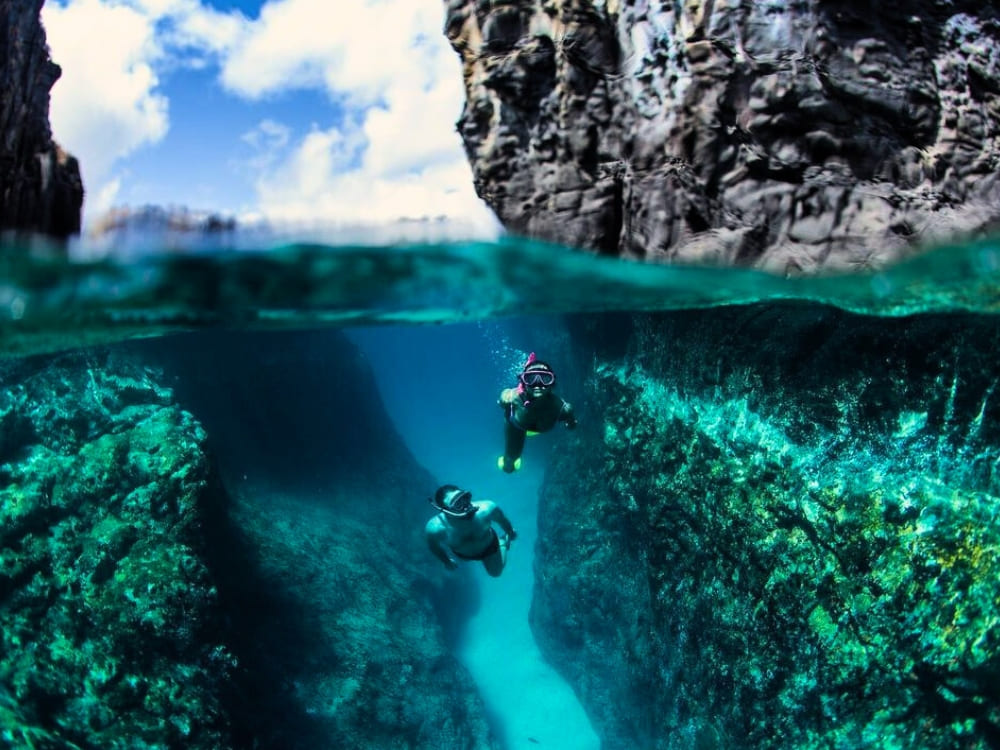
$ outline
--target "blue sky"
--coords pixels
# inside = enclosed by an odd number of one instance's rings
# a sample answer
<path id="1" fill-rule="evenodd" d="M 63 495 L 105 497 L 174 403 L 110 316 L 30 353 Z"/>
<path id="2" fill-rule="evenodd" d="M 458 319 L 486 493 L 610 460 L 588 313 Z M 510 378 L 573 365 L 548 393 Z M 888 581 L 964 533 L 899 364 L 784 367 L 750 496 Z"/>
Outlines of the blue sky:
<path id="1" fill-rule="evenodd" d="M 474 194 L 471 172 L 454 126 L 463 103 L 460 61 L 443 36 L 444 0 L 238 0 L 47 0 L 41 13 L 52 57 L 64 70 L 52 91 L 50 117 L 55 140 L 80 159 L 86 190 L 84 222 L 89 224 L 113 207 L 154 204 L 220 212 L 248 221 L 259 218 L 300 225 L 380 224 L 402 218 L 449 217 L 480 236 L 496 232 L 494 216 Z"/>

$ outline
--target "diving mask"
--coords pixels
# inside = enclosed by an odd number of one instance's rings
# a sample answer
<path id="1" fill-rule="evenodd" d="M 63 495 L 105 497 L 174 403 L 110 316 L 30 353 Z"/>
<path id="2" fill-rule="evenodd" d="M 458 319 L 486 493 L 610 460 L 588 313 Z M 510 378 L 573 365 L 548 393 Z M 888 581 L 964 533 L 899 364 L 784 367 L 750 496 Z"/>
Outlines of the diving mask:
<path id="1" fill-rule="evenodd" d="M 464 490 L 456 490 L 452 494 L 441 506 L 441 510 L 446 513 L 453 516 L 465 517 L 475 513 L 475 508 L 473 505 L 471 492 Z"/>
<path id="2" fill-rule="evenodd" d="M 548 370 L 529 370 L 520 374 L 519 378 L 521 383 L 528 388 L 548 388 L 554 385 L 556 378 L 554 373 Z"/>

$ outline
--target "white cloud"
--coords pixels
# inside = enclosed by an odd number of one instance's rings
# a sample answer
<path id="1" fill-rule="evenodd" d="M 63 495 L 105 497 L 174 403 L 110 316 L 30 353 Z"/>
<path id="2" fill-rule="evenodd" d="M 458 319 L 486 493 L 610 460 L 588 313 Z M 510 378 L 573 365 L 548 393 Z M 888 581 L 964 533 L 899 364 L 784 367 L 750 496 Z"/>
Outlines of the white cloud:
<path id="1" fill-rule="evenodd" d="M 476 234 L 491 235 L 497 231 L 496 221 L 470 189 L 471 174 L 467 164 L 453 161 L 429 166 L 418 173 L 379 177 L 363 169 L 344 172 L 337 169 L 335 155 L 339 149 L 339 137 L 335 132 L 313 133 L 282 167 L 262 176 L 257 185 L 264 216 L 275 221 L 306 226 L 380 224 L 402 220 L 449 220 L 477 230 Z"/>
<path id="2" fill-rule="evenodd" d="M 161 142 L 169 130 L 169 101 L 160 88 L 159 69 L 176 65 L 178 49 L 196 50 L 200 54 L 215 53 L 232 44 L 246 21 L 241 16 L 221 14 L 201 6 L 197 0 L 69 0 L 63 4 L 49 1 L 43 6 L 41 16 L 53 60 L 61 66 L 63 73 L 51 93 L 50 119 L 55 139 L 79 159 L 87 193 L 86 208 L 90 215 L 113 204 L 123 178 L 113 170 L 141 147 Z M 184 65 L 200 64 L 196 56 L 184 58 Z"/>
<path id="3" fill-rule="evenodd" d="M 272 162 L 271 155 L 285 148 L 291 139 L 291 130 L 288 126 L 270 119 L 264 119 L 252 130 L 247 132 L 241 136 L 242 140 L 253 149 L 263 155 L 263 161 L 268 163 Z"/>
<path id="4" fill-rule="evenodd" d="M 265 97 L 288 86 L 325 88 L 330 98 L 346 108 L 345 122 L 336 128 L 312 131 L 282 157 L 255 160 L 261 168 L 257 184 L 261 212 L 271 217 L 295 221 L 378 222 L 396 219 L 446 216 L 496 230 L 495 219 L 473 192 L 472 177 L 455 126 L 463 98 L 460 62 L 443 35 L 444 8 L 438 0 L 361 0 L 333 5 L 326 0 L 276 0 L 264 6 L 259 19 L 223 62 L 222 82 L 247 97 Z"/>
<path id="5" fill-rule="evenodd" d="M 203 5 L 196 0 L 137 0 L 144 4 L 152 17 L 169 19 L 170 23 L 165 26 L 165 37 L 172 48 L 182 48 L 187 52 L 221 54 L 232 48 L 247 32 L 250 22 L 238 12 L 222 13 Z M 186 53 L 184 62 L 189 65 L 191 61 Z"/>
<path id="6" fill-rule="evenodd" d="M 42 17 L 53 59 L 62 66 L 62 76 L 52 90 L 50 118 L 55 138 L 79 159 L 88 191 L 105 192 L 115 181 L 109 177 L 114 162 L 143 145 L 162 139 L 168 130 L 168 101 L 156 90 L 158 79 L 153 65 L 162 54 L 149 18 L 126 6 L 105 4 L 97 0 L 79 0 L 65 7 L 52 2 L 43 6 Z"/>
<path id="7" fill-rule="evenodd" d="M 495 227 L 493 216 L 474 195 L 471 174 L 454 127 L 462 102 L 461 66 L 443 35 L 444 8 L 440 0 L 270 0 L 253 20 L 237 12 L 221 13 L 200 0 L 66 0 L 65 5 L 49 0 L 42 13 L 54 60 L 64 67 L 64 79 L 53 89 L 51 117 L 56 138 L 80 159 L 88 192 L 88 212 L 96 195 L 109 202 L 118 183 L 155 182 L 156 174 L 132 175 L 124 171 L 130 154 L 165 137 L 168 127 L 168 104 L 158 78 L 175 66 L 218 66 L 220 83 L 233 95 L 266 104 L 269 98 L 293 90 L 315 90 L 330 99 L 330 120 L 312 125 L 293 121 L 288 109 L 282 111 L 283 122 L 268 116 L 233 132 L 234 145 L 241 137 L 254 153 L 236 170 L 257 188 L 256 214 L 277 218 L 382 221 L 400 217 L 473 215 L 475 221 Z M 219 180 L 231 179 L 232 170 L 220 163 Z"/>
<path id="8" fill-rule="evenodd" d="M 263 6 L 258 20 L 248 26 L 245 35 L 234 44 L 223 65 L 222 81 L 233 90 L 250 97 L 258 97 L 288 88 L 325 86 L 328 91 L 339 96 L 347 94 L 362 102 L 371 102 L 402 74 L 410 78 L 427 62 L 441 53 L 439 46 L 418 44 L 428 34 L 443 38 L 442 30 L 444 7 L 436 0 L 349 0 L 335 4 L 327 0 L 273 0 Z"/>

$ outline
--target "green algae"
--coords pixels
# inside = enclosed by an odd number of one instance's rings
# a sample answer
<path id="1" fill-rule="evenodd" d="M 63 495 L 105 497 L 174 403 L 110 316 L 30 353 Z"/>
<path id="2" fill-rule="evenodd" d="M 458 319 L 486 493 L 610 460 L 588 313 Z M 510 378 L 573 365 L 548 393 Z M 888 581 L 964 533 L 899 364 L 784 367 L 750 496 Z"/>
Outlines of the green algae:
<path id="1" fill-rule="evenodd" d="M 228 742 L 217 691 L 231 666 L 225 647 L 201 638 L 217 610 L 216 590 L 200 557 L 197 529 L 203 517 L 208 470 L 203 445 L 205 434 L 192 418 L 171 403 L 170 394 L 139 369 L 116 366 L 98 369 L 75 357 L 45 366 L 4 390 L 2 422 L 17 427 L 20 440 L 7 446 L 2 469 L 9 481 L 0 490 L 0 522 L 3 528 L 0 555 L 0 690 L 18 705 L 17 720 L 5 725 L 15 745 L 19 737 L 25 747 L 220 747 Z"/>
<path id="2" fill-rule="evenodd" d="M 813 445 L 798 445 L 740 398 L 711 403 L 683 394 L 633 370 L 626 379 L 620 371 L 597 374 L 607 392 L 636 394 L 625 416 L 630 427 L 605 428 L 606 435 L 625 428 L 644 437 L 620 460 L 621 444 L 607 444 L 616 473 L 628 476 L 630 495 L 643 497 L 651 528 L 651 546 L 661 563 L 655 573 L 659 598 L 696 623 L 713 644 L 690 654 L 704 672 L 716 671 L 751 689 L 740 698 L 747 715 L 750 746 L 764 747 L 775 729 L 764 708 L 794 720 L 781 727 L 784 743 L 805 733 L 795 746 L 832 747 L 853 731 L 880 735 L 883 747 L 908 747 L 918 736 L 922 747 L 952 747 L 954 719 L 1000 721 L 993 707 L 997 690 L 989 680 L 1000 658 L 997 579 L 1000 575 L 996 497 L 919 475 L 919 457 L 902 451 L 874 456 L 863 446 L 855 446 L 841 463 Z M 869 702 L 857 697 L 872 695 L 895 709 L 889 717 L 870 712 Z M 677 577 L 691 576 L 697 584 L 678 596 Z M 634 469 L 639 466 L 657 479 L 647 484 Z M 869 461 L 867 473 L 856 472 L 861 454 Z M 747 619 L 746 601 L 752 601 L 757 615 Z M 832 729 L 808 732 L 809 722 Z"/>
<path id="3" fill-rule="evenodd" d="M 585 410 L 594 424 L 556 457 L 540 518 L 539 571 L 533 614 L 535 636 L 558 664 L 578 687 L 609 748 L 640 746 L 661 749 L 690 745 L 707 728 L 726 737 L 720 746 L 764 748 L 988 748 L 1000 723 L 1000 625 L 997 615 L 1000 598 L 1000 485 L 995 474 L 997 408 L 987 339 L 972 350 L 955 347 L 933 359 L 906 340 L 865 350 L 854 341 L 856 362 L 833 365 L 827 356 L 845 356 L 825 340 L 853 336 L 848 327 L 803 336 L 786 322 L 768 337 L 740 331 L 757 356 L 712 352 L 710 346 L 734 342 L 725 325 L 710 334 L 696 326 L 706 315 L 684 318 L 691 331 L 640 330 L 637 354 L 594 364 Z M 819 365 L 793 355 L 802 344 Z M 928 349 L 941 348 L 938 338 L 924 335 Z"/>

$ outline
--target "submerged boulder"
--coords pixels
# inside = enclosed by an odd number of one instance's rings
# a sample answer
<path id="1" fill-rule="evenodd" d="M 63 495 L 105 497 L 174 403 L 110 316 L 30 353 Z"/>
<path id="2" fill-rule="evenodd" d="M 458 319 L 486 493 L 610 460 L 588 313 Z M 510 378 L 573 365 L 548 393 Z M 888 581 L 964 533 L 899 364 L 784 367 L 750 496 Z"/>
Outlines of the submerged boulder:
<path id="1" fill-rule="evenodd" d="M 476 585 L 470 574 L 448 574 L 428 552 L 422 531 L 429 514 L 425 496 L 438 484 L 416 461 L 398 434 L 382 402 L 370 364 L 339 330 L 288 332 L 211 331 L 129 344 L 128 351 L 161 368 L 180 402 L 201 420 L 231 500 L 224 523 L 212 527 L 210 554 L 227 614 L 235 625 L 232 644 L 242 666 L 234 686 L 232 715 L 240 746 L 310 750 L 321 747 L 494 750 L 498 745 L 486 719 L 485 707 L 468 672 L 451 653 L 458 625 L 474 608 Z"/>
<path id="2" fill-rule="evenodd" d="M 268 336 L 234 334 L 140 342 L 129 347 L 2 363 L 0 397 L 0 704 L 1 743 L 21 747 L 350 748 L 463 748 L 491 750 L 497 746 L 473 681 L 450 652 L 457 622 L 474 607 L 472 578 L 446 576 L 427 551 L 421 533 L 427 510 L 421 493 L 434 482 L 405 449 L 374 392 L 358 407 L 351 402 L 371 378 L 358 354 L 340 334 Z M 248 373 L 238 351 L 260 366 L 261 391 L 233 385 Z M 297 403 L 318 419 L 328 413 L 359 418 L 325 425 L 295 412 Z M 307 372 L 306 363 L 319 366 L 315 381 Z"/>
<path id="3" fill-rule="evenodd" d="M 232 655 L 222 638 L 217 586 L 204 560 L 204 530 L 211 470 L 204 451 L 205 434 L 193 417 L 176 406 L 169 393 L 140 369 L 105 369 L 94 359 L 78 356 L 47 362 L 11 382 L 9 370 L 0 394 L 0 474 L 0 617 L 3 658 L 0 662 L 0 701 L 6 745 L 21 747 L 133 747 L 178 746 L 209 749 L 227 746 L 229 734 L 220 695 L 233 667 Z"/>

